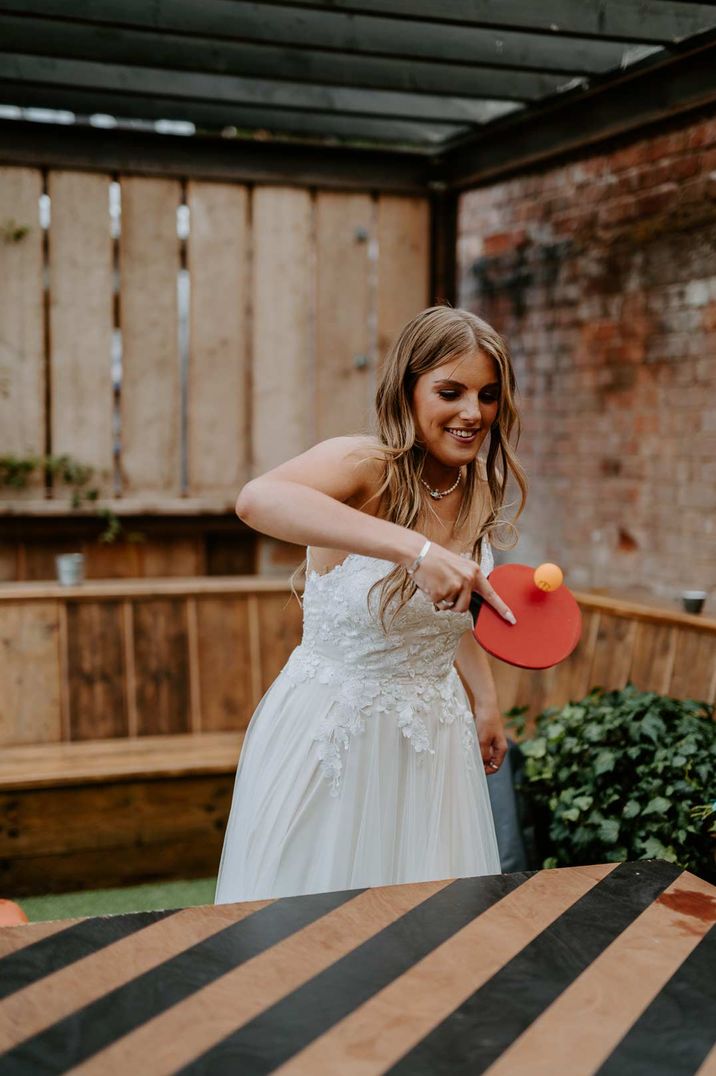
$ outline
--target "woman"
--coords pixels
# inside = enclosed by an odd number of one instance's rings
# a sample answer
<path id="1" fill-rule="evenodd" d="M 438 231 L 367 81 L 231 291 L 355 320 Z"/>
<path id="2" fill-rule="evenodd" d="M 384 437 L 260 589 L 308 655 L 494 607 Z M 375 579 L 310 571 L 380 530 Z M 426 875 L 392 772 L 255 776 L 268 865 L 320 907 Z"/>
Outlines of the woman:
<path id="1" fill-rule="evenodd" d="M 465 310 L 433 306 L 406 324 L 386 359 L 376 395 L 376 434 L 330 438 L 247 484 L 238 495 L 237 514 L 257 530 L 287 541 L 307 544 L 303 639 L 257 706 L 244 738 L 214 900 L 221 903 L 501 872 L 486 777 L 500 767 L 508 747 L 489 666 L 472 633 L 471 594 L 475 590 L 512 624 L 515 617 L 486 580 L 493 564 L 488 536 L 497 525 L 509 470 L 521 489 L 521 513 L 527 486 L 508 439 L 518 420 L 514 399 L 515 378 L 505 343 L 488 324 Z M 486 461 L 478 460 L 478 451 L 487 440 Z"/>

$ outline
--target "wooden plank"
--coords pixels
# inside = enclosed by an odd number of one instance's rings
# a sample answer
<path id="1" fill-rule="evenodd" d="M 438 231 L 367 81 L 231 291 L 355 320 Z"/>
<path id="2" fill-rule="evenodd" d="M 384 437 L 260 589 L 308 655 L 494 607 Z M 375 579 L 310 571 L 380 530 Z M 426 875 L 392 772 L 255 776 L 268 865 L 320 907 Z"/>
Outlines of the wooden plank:
<path id="1" fill-rule="evenodd" d="M 179 538 L 168 541 L 164 539 L 156 540 L 147 539 L 138 544 L 139 575 L 146 577 L 159 577 L 203 575 L 205 570 L 203 544 L 200 538 Z"/>
<path id="2" fill-rule="evenodd" d="M 6 601 L 15 602 L 20 599 L 34 602 L 50 598 L 86 600 L 115 597 L 125 598 L 136 597 L 170 596 L 174 597 L 207 594 L 239 594 L 290 593 L 287 579 L 289 572 L 283 579 L 260 576 L 231 576 L 211 578 L 160 578 L 105 580 L 95 580 L 73 587 L 44 582 L 24 582 L 4 584 L 0 591 L 0 604 Z M 304 584 L 299 579 L 295 588 L 300 591 Z"/>
<path id="3" fill-rule="evenodd" d="M 190 209 L 190 232 L 188 242 L 188 264 L 190 276 L 190 328 L 187 432 L 188 494 L 223 493 L 235 499 L 241 487 L 249 478 L 248 367 L 248 198 L 246 187 L 237 185 L 190 182 L 188 190 L 188 202 Z"/>
<path id="4" fill-rule="evenodd" d="M 295 598 L 291 594 L 287 596 L 265 595 L 258 606 L 259 620 L 259 642 L 261 654 L 262 671 L 261 693 L 265 693 L 276 678 L 287 660 L 291 652 L 301 640 L 302 630 L 302 610 Z"/>
<path id="5" fill-rule="evenodd" d="M 375 362 L 371 337 L 371 279 L 372 201 L 369 196 L 319 192 L 316 199 L 316 248 L 317 270 L 316 331 L 316 436 L 318 440 L 350 433 L 368 431 L 373 405 L 373 381 L 372 372 Z"/>
<path id="6" fill-rule="evenodd" d="M 607 690 L 622 689 L 629 679 L 636 623 L 625 618 L 603 614 L 600 618 L 595 646 L 594 660 L 591 671 L 590 686 L 598 686 Z"/>
<path id="7" fill-rule="evenodd" d="M 18 896 L 207 875 L 217 872 L 234 777 L 230 774 L 160 780 L 151 779 L 0 794 L 0 890 Z"/>
<path id="8" fill-rule="evenodd" d="M 122 360 L 121 419 L 121 464 L 124 493 L 148 492 L 177 496 L 180 492 L 180 427 L 181 405 L 178 348 L 177 286 L 179 263 L 176 212 L 180 197 L 179 183 L 171 180 L 124 177 L 122 181 L 122 219 L 120 240 Z"/>
<path id="9" fill-rule="evenodd" d="M 313 336 L 312 206 L 309 192 L 287 187 L 260 187 L 254 191 L 253 212 L 254 267 L 253 276 L 253 363 L 252 370 L 253 476 L 259 475 L 304 450 L 314 441 Z"/>
<path id="10" fill-rule="evenodd" d="M 45 450 L 45 373 L 44 340 L 43 240 L 39 219 L 39 199 L 42 192 L 42 177 L 40 171 L 24 168 L 0 167 L 0 174 L 0 312 L 0 453 L 23 457 L 43 454 Z M 43 496 L 44 476 L 33 475 L 24 490 L 0 489 L 1 498 L 20 501 Z"/>
<path id="11" fill-rule="evenodd" d="M 676 628 L 669 626 L 657 626 L 640 623 L 636 625 L 634 644 L 629 679 L 638 689 L 667 693 L 672 680 L 676 643 Z"/>
<path id="12" fill-rule="evenodd" d="M 19 544 L 11 542 L 0 542 L 0 582 L 10 582 L 19 580 L 20 576 L 19 570 L 20 566 L 19 561 Z"/>
<path id="13" fill-rule="evenodd" d="M 202 725 L 201 702 L 201 672 L 199 664 L 198 624 L 197 619 L 196 599 L 188 598 L 186 602 L 187 618 L 188 668 L 190 696 L 190 716 L 191 732 L 197 734 L 201 732 Z"/>
<path id="14" fill-rule="evenodd" d="M 127 732 L 129 737 L 134 738 L 139 736 L 139 718 L 137 708 L 136 668 L 134 645 L 134 605 L 132 601 L 124 599 L 122 603 L 123 652 L 126 675 L 127 723 Z"/>
<path id="15" fill-rule="evenodd" d="M 254 709 L 254 695 L 252 687 L 252 655 L 249 638 L 248 596 L 233 598 L 203 598 L 196 600 L 198 661 L 200 672 L 202 731 L 215 731 L 246 728 Z"/>
<path id="16" fill-rule="evenodd" d="M 564 661 L 552 669 L 548 688 L 544 702 L 545 707 L 566 705 L 568 702 L 582 699 L 592 688 L 592 672 L 596 650 L 599 627 L 599 612 L 587 611 L 583 613 L 582 634 L 575 651 Z"/>
<path id="17" fill-rule="evenodd" d="M 49 249 L 50 312 L 51 447 L 54 454 L 66 453 L 97 471 L 91 483 L 106 497 L 113 494 L 113 394 L 111 360 L 113 321 L 113 275 L 109 209 L 109 176 L 70 172 L 50 172 L 48 188 L 51 200 L 51 227 Z M 61 485 L 54 493 L 55 499 L 68 500 L 68 491 Z"/>
<path id="18" fill-rule="evenodd" d="M 0 607 L 0 737 L 1 744 L 17 744 L 58 741 L 62 736 L 60 687 L 61 679 L 58 638 L 58 602 L 50 600 L 31 604 L 9 603 Z"/>
<path id="19" fill-rule="evenodd" d="M 68 670 L 70 713 L 70 740 L 95 740 L 129 735 L 128 724 L 121 601 L 114 600 L 101 602 L 67 602 L 68 656 Z"/>
<path id="20" fill-rule="evenodd" d="M 86 579 L 113 579 L 134 578 L 142 576 L 142 543 L 117 541 L 112 543 L 87 542 L 84 547 Z"/>
<path id="21" fill-rule="evenodd" d="M 378 204 L 378 369 L 382 366 L 387 351 L 404 325 L 429 304 L 430 266 L 430 221 L 429 202 L 426 198 L 380 195 Z"/>
<path id="22" fill-rule="evenodd" d="M 227 773 L 235 769 L 244 735 L 239 732 L 198 733 L 176 735 L 45 744 L 30 744 L 6 747 L 0 756 L 0 788 L 5 791 L 82 784 L 102 783 L 108 780 L 126 780 Z"/>
<path id="23" fill-rule="evenodd" d="M 676 631 L 676 644 L 673 673 L 668 693 L 677 698 L 693 698 L 713 704 L 716 700 L 716 636 L 679 627 Z"/>
<path id="24" fill-rule="evenodd" d="M 191 728 L 190 699 L 188 669 L 188 639 L 185 600 L 168 598 L 138 601 L 134 609 L 134 655 L 139 735 L 188 732 Z"/>

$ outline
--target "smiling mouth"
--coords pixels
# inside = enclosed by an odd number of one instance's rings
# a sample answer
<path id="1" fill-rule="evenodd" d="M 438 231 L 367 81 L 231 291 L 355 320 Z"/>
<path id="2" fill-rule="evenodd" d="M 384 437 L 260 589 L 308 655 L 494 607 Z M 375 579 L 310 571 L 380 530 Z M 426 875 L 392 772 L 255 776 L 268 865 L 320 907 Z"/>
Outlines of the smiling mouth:
<path id="1" fill-rule="evenodd" d="M 461 430 L 458 428 L 450 428 L 446 427 L 445 431 L 450 434 L 456 439 L 465 443 L 470 443 L 476 437 L 478 430 L 476 429 L 469 431 L 465 430 Z"/>

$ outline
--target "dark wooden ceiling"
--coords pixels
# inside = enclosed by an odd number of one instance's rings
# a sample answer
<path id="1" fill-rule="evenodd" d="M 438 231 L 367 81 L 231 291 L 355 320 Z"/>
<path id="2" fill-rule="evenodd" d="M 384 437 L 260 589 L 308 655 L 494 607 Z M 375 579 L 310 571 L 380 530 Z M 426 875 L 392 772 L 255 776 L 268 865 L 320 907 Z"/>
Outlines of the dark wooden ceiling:
<path id="1" fill-rule="evenodd" d="M 636 125 L 716 102 L 716 4 L 665 0 L 285 0 L 261 3 L 227 0 L 0 0 L 0 118 L 40 119 L 47 108 L 74 122 L 147 131 L 179 123 L 200 138 L 276 141 L 314 147 L 358 148 L 431 160 L 437 181 L 457 187 L 583 141 L 616 134 Z"/>

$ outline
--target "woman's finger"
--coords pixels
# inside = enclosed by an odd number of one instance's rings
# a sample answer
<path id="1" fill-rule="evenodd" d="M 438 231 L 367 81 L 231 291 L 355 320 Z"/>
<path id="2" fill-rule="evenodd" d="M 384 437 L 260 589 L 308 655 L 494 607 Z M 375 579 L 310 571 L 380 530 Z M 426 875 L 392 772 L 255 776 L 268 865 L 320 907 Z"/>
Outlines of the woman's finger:
<path id="1" fill-rule="evenodd" d="M 503 618 L 511 624 L 516 624 L 516 618 L 511 610 L 508 606 L 499 596 L 492 587 L 482 572 L 478 568 L 472 590 L 478 592 Z"/>

